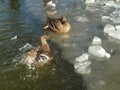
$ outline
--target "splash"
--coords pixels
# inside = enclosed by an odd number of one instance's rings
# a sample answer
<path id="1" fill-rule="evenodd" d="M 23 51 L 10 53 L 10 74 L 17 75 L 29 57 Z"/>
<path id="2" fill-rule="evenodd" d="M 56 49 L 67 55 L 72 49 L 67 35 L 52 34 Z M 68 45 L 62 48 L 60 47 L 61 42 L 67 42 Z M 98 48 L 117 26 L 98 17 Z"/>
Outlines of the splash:
<path id="1" fill-rule="evenodd" d="M 23 44 L 23 47 L 19 48 L 19 51 L 24 52 L 34 47 L 30 44 L 28 43 L 27 42 L 24 46 Z"/>

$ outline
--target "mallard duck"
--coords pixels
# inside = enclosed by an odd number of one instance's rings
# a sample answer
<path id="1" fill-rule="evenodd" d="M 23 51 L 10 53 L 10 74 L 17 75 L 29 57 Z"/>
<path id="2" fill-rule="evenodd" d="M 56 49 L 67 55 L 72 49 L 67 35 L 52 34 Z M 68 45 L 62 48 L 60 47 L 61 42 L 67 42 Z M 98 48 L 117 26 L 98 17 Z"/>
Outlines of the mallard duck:
<path id="1" fill-rule="evenodd" d="M 48 44 L 46 40 L 50 37 L 46 35 L 44 35 L 40 37 L 41 47 L 39 46 L 35 48 L 31 48 L 31 49 L 25 52 L 25 55 L 23 59 L 22 58 L 22 63 L 26 64 L 30 67 L 29 68 L 36 66 L 34 67 L 40 67 L 44 65 L 44 64 L 49 62 L 52 58 L 51 56 L 51 52 Z"/>
<path id="2" fill-rule="evenodd" d="M 59 34 L 64 33 L 70 32 L 69 31 L 71 27 L 69 23 L 68 24 L 67 20 L 65 16 L 60 17 L 62 18 L 53 18 L 47 17 L 47 20 L 45 26 L 44 25 L 43 29 L 49 29 Z"/>

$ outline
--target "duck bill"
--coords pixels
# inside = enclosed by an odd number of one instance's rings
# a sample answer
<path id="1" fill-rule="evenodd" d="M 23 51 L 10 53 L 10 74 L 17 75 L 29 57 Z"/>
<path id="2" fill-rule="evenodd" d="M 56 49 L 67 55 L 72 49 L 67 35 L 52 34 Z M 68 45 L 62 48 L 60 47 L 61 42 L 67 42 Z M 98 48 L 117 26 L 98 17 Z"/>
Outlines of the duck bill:
<path id="1" fill-rule="evenodd" d="M 48 29 L 49 27 L 50 26 L 46 25 L 42 28 L 44 29 Z"/>

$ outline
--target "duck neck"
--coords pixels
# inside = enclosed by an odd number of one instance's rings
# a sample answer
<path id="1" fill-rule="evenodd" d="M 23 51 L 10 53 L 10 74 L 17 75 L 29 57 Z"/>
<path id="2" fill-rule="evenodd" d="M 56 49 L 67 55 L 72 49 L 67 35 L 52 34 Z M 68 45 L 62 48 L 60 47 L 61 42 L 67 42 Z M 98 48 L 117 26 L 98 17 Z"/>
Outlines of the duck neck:
<path id="1" fill-rule="evenodd" d="M 64 23 L 65 25 L 66 21 L 61 21 L 63 25 Z"/>
<path id="2" fill-rule="evenodd" d="M 46 40 L 47 39 L 41 39 L 41 45 L 43 50 L 50 52 L 50 49 L 48 44 Z"/>
<path id="3" fill-rule="evenodd" d="M 47 43 L 46 39 L 41 39 L 41 44 L 43 47 L 46 43 L 47 45 Z"/>

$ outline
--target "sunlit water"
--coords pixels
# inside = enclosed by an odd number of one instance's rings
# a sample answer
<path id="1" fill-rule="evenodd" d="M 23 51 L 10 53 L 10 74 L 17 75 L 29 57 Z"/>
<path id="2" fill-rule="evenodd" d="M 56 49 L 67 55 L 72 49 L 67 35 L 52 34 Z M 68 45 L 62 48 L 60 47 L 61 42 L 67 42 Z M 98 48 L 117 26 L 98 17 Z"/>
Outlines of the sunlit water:
<path id="1" fill-rule="evenodd" d="M 47 9 L 45 7 L 47 0 L 33 0 L 35 1 L 27 0 L 0 0 L 0 90 L 119 90 L 120 88 L 120 60 L 119 61 L 120 55 L 120 44 L 114 43 L 104 36 L 103 29 L 105 24 L 101 22 L 101 16 L 105 15 L 109 15 L 114 9 L 102 9 L 97 6 L 99 10 L 95 12 L 91 12 L 87 10 L 83 0 L 58 0 L 56 3 L 56 7 L 57 13 L 54 15 L 47 15 L 45 10 Z M 39 45 L 39 37 L 43 34 L 48 34 L 52 38 L 48 41 L 54 57 L 53 61 L 49 64 L 45 65 L 43 68 L 35 70 L 30 70 L 26 67 L 17 63 L 21 58 L 21 53 L 18 49 L 27 43 L 31 43 L 34 47 Z M 75 59 L 83 53 L 87 52 L 88 48 L 90 45 L 94 36 L 99 36 L 102 40 L 102 45 L 106 50 L 106 51 L 111 53 L 111 58 L 108 60 L 97 61 L 97 60 L 93 58 L 89 60 L 92 62 L 91 66 L 91 73 L 83 75 L 75 73 L 73 63 Z M 58 35 L 54 34 L 51 32 L 43 31 L 42 28 L 45 22 L 47 16 L 58 17 L 62 15 L 65 15 L 70 23 L 71 25 L 71 30 L 68 34 Z M 18 36 L 16 40 L 11 40 L 14 36 Z"/>

